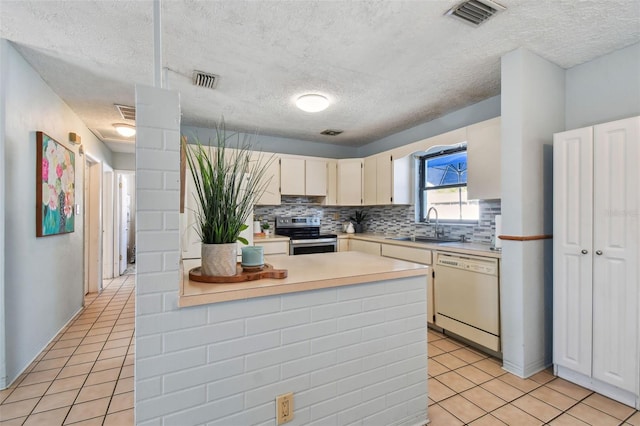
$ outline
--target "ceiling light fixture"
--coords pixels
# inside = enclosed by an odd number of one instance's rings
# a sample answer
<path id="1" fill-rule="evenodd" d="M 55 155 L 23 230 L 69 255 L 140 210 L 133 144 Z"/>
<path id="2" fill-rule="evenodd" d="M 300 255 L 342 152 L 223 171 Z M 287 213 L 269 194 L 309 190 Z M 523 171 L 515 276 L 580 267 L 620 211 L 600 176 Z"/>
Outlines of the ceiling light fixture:
<path id="1" fill-rule="evenodd" d="M 308 94 L 299 97 L 296 101 L 296 106 L 300 109 L 307 112 L 319 112 L 325 110 L 329 104 L 329 100 L 324 96 L 317 94 Z"/>
<path id="2" fill-rule="evenodd" d="M 123 123 L 114 123 L 113 126 L 118 134 L 122 136 L 123 137 L 131 137 L 135 135 L 136 131 L 135 126 Z"/>

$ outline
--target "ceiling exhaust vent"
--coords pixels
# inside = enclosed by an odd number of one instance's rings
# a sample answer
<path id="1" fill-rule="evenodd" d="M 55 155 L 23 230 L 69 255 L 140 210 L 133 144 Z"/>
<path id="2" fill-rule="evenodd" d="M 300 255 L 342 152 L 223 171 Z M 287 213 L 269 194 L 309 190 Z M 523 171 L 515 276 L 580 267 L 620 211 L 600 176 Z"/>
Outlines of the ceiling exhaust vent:
<path id="1" fill-rule="evenodd" d="M 194 70 L 193 75 L 193 83 L 195 86 L 207 88 L 211 89 L 215 89 L 219 80 L 219 76 L 217 75 L 200 71 Z"/>
<path id="2" fill-rule="evenodd" d="M 328 129 L 321 132 L 322 135 L 335 136 L 339 135 L 340 134 L 344 132 L 342 130 L 338 130 Z"/>
<path id="3" fill-rule="evenodd" d="M 458 19 L 466 23 L 474 26 L 478 26 L 486 21 L 497 13 L 506 9 L 507 8 L 491 0 L 468 0 L 452 8 L 444 14 Z"/>
<path id="4" fill-rule="evenodd" d="M 114 105 L 120 114 L 123 119 L 135 121 L 136 117 L 136 112 L 135 107 L 116 104 L 114 104 Z"/>

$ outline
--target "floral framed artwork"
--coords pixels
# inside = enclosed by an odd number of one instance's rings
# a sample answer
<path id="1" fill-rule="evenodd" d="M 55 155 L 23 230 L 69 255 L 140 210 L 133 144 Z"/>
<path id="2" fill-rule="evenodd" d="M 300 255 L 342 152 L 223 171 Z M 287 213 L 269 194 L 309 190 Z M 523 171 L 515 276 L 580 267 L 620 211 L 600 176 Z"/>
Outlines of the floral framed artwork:
<path id="1" fill-rule="evenodd" d="M 36 237 L 42 237 L 74 232 L 75 175 L 75 153 L 42 132 L 36 132 L 37 150 L 36 181 Z"/>

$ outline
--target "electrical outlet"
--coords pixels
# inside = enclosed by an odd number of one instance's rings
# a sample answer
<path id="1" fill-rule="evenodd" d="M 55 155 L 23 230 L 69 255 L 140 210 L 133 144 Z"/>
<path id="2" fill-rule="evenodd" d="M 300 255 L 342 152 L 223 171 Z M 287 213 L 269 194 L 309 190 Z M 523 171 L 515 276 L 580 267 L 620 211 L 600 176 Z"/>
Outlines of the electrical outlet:
<path id="1" fill-rule="evenodd" d="M 293 419 L 293 409 L 294 411 L 293 402 L 293 393 L 287 393 L 276 397 L 276 412 L 277 426 L 288 422 Z"/>

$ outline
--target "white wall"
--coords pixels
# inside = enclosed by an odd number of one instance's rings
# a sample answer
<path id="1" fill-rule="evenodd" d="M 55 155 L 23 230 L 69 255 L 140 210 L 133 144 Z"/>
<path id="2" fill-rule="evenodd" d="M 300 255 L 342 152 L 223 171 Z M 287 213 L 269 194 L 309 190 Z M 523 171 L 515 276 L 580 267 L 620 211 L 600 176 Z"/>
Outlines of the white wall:
<path id="1" fill-rule="evenodd" d="M 5 310 L 4 306 L 5 282 L 5 187 L 5 179 L 3 174 L 0 183 L 0 286 L 0 325 L 0 389 L 4 389 L 7 385 L 6 368 L 5 331 Z M 6 127 L 6 114 L 5 101 L 6 95 L 4 88 L 7 82 L 6 77 L 8 74 L 8 61 L 5 59 L 8 54 L 8 44 L 0 39 L 0 171 L 5 171 L 5 132 L 1 130 Z"/>
<path id="2" fill-rule="evenodd" d="M 118 170 L 135 171 L 135 154 L 124 153 L 118 152 L 114 152 L 112 157 L 113 159 L 113 168 Z"/>
<path id="3" fill-rule="evenodd" d="M 86 151 L 109 164 L 111 160 L 111 152 L 94 136 L 71 110 L 49 87 L 7 40 L 0 40 L 2 52 L 1 99 L 6 112 L 3 127 L 5 165 L 2 170 L 5 187 L 4 205 L 9 208 L 3 209 L 5 230 L 4 245 L 5 264 L 4 279 L 4 318 L 7 385 L 18 375 L 57 333 L 62 326 L 81 308 L 83 301 L 83 230 L 82 215 L 75 217 L 75 233 L 39 238 L 35 237 L 36 144 L 35 131 L 42 131 L 76 153 L 76 203 L 83 204 L 83 157 L 78 155 L 78 147 L 68 143 L 68 132 L 80 134 Z"/>
<path id="4" fill-rule="evenodd" d="M 524 49 L 518 49 L 502 56 L 502 152 L 502 198 L 503 235 L 529 238 L 552 233 L 552 147 L 553 133 L 564 130 L 565 92 L 565 74 L 563 69 Z M 501 320 L 504 369 L 522 377 L 527 377 L 551 364 L 551 331 L 552 250 L 551 239 L 530 241 L 503 241 L 501 280 Z"/>
<path id="5" fill-rule="evenodd" d="M 569 130 L 640 115 L 640 42 L 623 49 L 618 50 L 586 63 L 574 67 L 566 71 L 566 129 Z"/>

